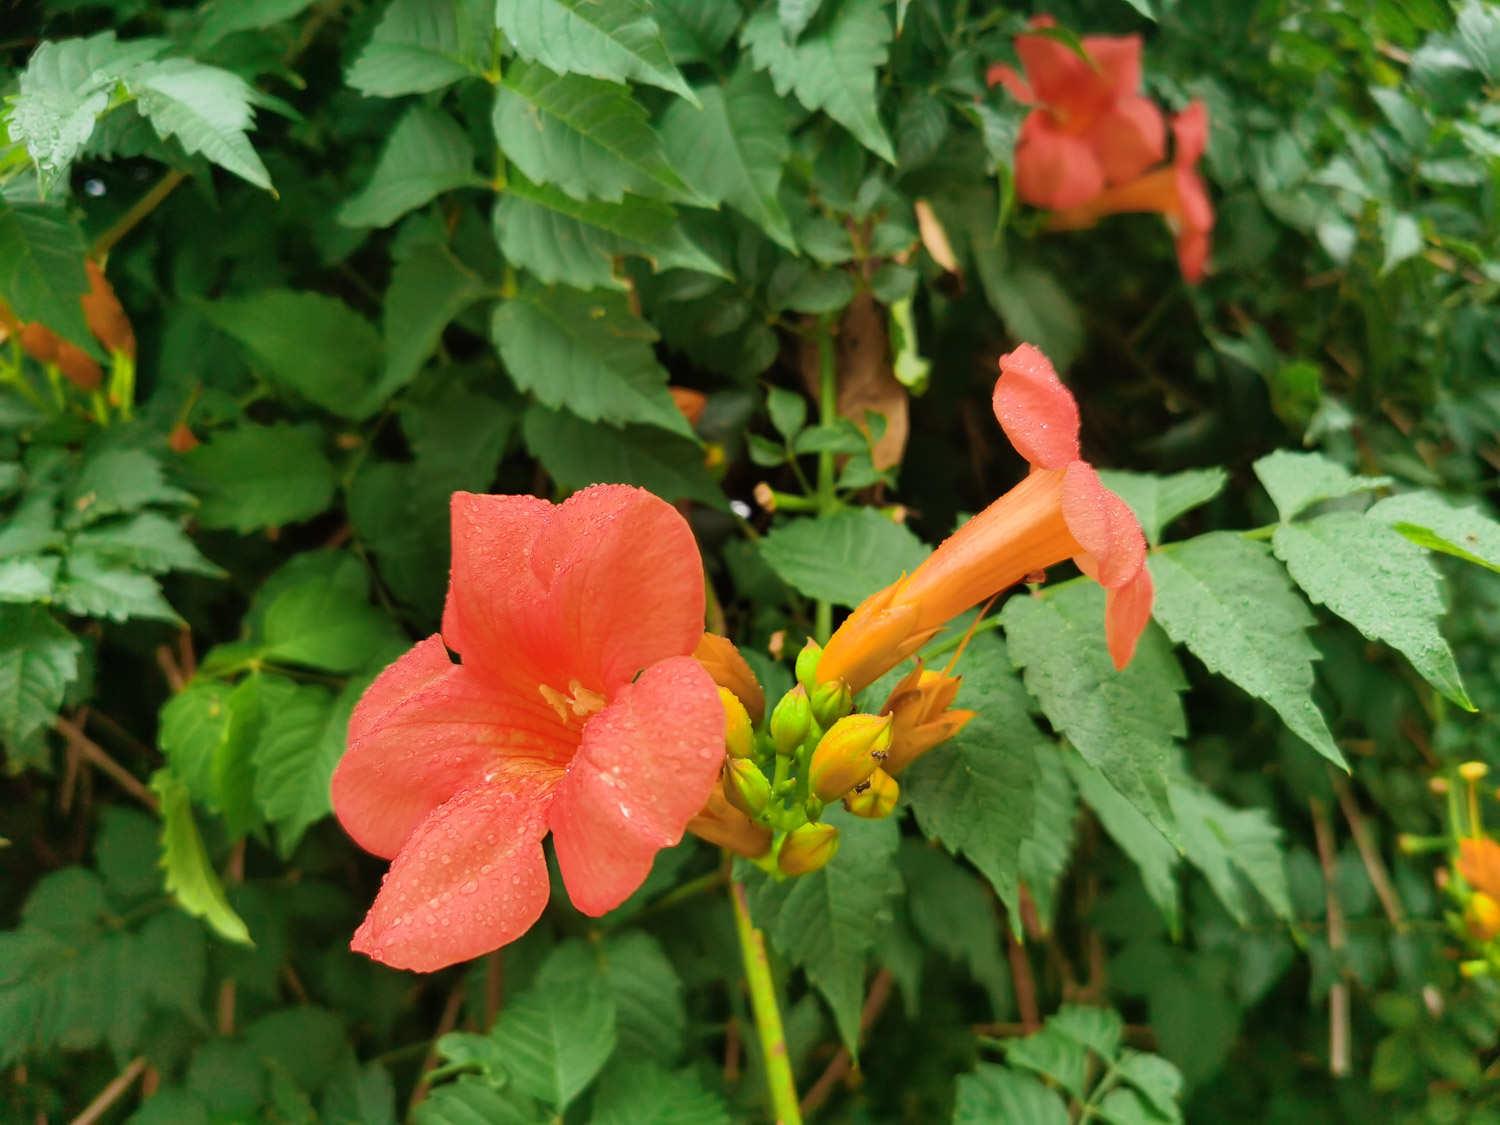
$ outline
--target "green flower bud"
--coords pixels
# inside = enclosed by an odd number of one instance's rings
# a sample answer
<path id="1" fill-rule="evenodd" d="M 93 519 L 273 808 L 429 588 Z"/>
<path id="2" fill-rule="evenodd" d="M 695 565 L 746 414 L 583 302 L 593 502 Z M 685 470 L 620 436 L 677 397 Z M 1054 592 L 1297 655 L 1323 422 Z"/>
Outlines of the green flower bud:
<path id="1" fill-rule="evenodd" d="M 811 705 L 813 715 L 820 725 L 826 728 L 831 726 L 840 719 L 849 714 L 853 704 L 852 695 L 846 683 L 842 679 L 818 686 L 811 695 Z"/>
<path id="2" fill-rule="evenodd" d="M 730 803 L 753 819 L 760 817 L 770 802 L 772 795 L 770 782 L 752 760 L 744 758 L 730 758 L 725 765 L 726 780 L 725 793 Z"/>
<path id="3" fill-rule="evenodd" d="M 781 699 L 773 710 L 769 723 L 772 740 L 777 753 L 783 755 L 791 755 L 807 735 L 812 723 L 812 710 L 805 690 L 799 685 Z"/>
<path id="4" fill-rule="evenodd" d="M 808 823 L 802 825 L 787 835 L 780 848 L 777 859 L 779 869 L 786 875 L 803 875 L 817 871 L 833 859 L 838 849 L 839 835 L 836 826 L 824 823 Z"/>
<path id="5" fill-rule="evenodd" d="M 889 749 L 892 736 L 890 715 L 855 714 L 838 720 L 819 742 L 811 757 L 809 778 L 813 794 L 825 803 L 837 800 L 856 786 L 868 780 Z"/>
<path id="6" fill-rule="evenodd" d="M 817 685 L 816 676 L 818 665 L 822 655 L 822 648 L 814 639 L 809 638 L 797 658 L 795 664 L 796 681 L 809 693 L 813 692 Z"/>
<path id="7" fill-rule="evenodd" d="M 754 731 L 748 712 L 738 697 L 727 688 L 719 687 L 718 694 L 724 709 L 726 722 L 725 737 L 727 753 L 733 758 L 742 759 L 752 757 L 754 748 Z"/>
<path id="8" fill-rule="evenodd" d="M 895 810 L 900 790 L 899 783 L 882 769 L 876 768 L 865 783 L 854 788 L 844 798 L 845 808 L 854 815 L 870 819 L 880 819 L 889 815 Z"/>

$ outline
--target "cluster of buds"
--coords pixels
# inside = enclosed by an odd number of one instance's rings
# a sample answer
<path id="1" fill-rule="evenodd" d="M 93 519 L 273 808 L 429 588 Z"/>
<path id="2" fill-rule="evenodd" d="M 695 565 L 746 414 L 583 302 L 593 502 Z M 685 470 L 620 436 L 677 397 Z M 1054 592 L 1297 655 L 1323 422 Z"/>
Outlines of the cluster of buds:
<path id="1" fill-rule="evenodd" d="M 1465 976 L 1500 976 L 1500 843 L 1486 834 L 1482 818 L 1482 786 L 1490 771 L 1485 762 L 1467 761 L 1456 767 L 1452 777 L 1439 775 L 1428 781 L 1431 792 L 1446 799 L 1448 831 L 1445 835 L 1429 837 L 1402 835 L 1397 844 L 1404 853 L 1447 852 L 1452 868 L 1439 868 L 1436 878 L 1439 887 L 1452 899 L 1455 908 L 1445 914 L 1450 928 L 1474 955 L 1459 965 Z M 1492 794 L 1500 800 L 1500 790 Z"/>
<path id="2" fill-rule="evenodd" d="M 811 639 L 796 659 L 796 685 L 777 702 L 762 725 L 758 685 L 748 702 L 717 638 L 706 638 L 697 656 L 715 676 L 726 715 L 726 757 L 721 786 L 689 828 L 705 838 L 750 857 L 769 872 L 782 876 L 809 874 L 832 860 L 839 846 L 838 827 L 821 819 L 826 808 L 839 802 L 853 815 L 873 819 L 889 816 L 895 809 L 901 788 L 895 776 L 932 747 L 957 733 L 974 713 L 950 709 L 961 680 L 918 667 L 900 681 L 878 714 L 855 712 L 853 694 L 843 678 L 819 682 L 818 669 L 823 650 Z"/>

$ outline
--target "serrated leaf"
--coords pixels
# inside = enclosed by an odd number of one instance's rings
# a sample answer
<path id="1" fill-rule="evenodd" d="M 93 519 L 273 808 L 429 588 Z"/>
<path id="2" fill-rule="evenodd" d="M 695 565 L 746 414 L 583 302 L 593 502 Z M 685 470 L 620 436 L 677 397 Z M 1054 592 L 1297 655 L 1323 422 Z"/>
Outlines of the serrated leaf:
<path id="1" fill-rule="evenodd" d="M 892 165 L 895 161 L 892 145 L 879 118 L 877 88 L 878 68 L 887 61 L 892 28 L 880 0 L 839 0 L 835 11 L 811 34 L 791 44 L 775 11 L 764 9 L 750 16 L 739 37 L 757 68 L 769 72 L 781 97 L 792 91 L 809 111 L 821 110 L 848 129 L 859 142 Z"/>
<path id="2" fill-rule="evenodd" d="M 1009 1003 L 1009 975 L 1000 955 L 1001 943 L 995 939 L 998 925 L 993 903 L 981 880 L 941 851 L 909 840 L 899 854 L 903 881 L 908 889 L 906 901 L 911 923 L 926 945 L 956 962 L 966 965 L 974 979 L 985 987 L 998 1011 Z"/>
<path id="3" fill-rule="evenodd" d="M 385 369 L 368 394 L 367 405 L 372 411 L 413 379 L 440 344 L 444 330 L 463 311 L 487 293 L 483 280 L 455 257 L 445 245 L 428 242 L 419 245 L 396 263 L 384 297 L 382 327 L 385 349 Z"/>
<path id="4" fill-rule="evenodd" d="M 104 618 L 119 622 L 141 618 L 177 623 L 181 620 L 164 597 L 158 584 L 151 576 L 80 549 L 70 552 L 56 592 L 56 600 L 63 609 L 78 616 Z"/>
<path id="5" fill-rule="evenodd" d="M 615 482 L 637 484 L 668 500 L 696 500 L 721 509 L 726 506 L 725 496 L 703 465 L 703 451 L 697 444 L 653 427 L 629 426 L 619 429 L 592 424 L 566 411 L 554 411 L 533 405 L 524 415 L 523 430 L 526 445 L 563 489 L 579 489 L 595 483 Z"/>
<path id="6" fill-rule="evenodd" d="M 216 435 L 184 456 L 184 465 L 202 502 L 196 517 L 203 526 L 244 532 L 306 520 L 323 511 L 333 499 L 336 482 L 334 469 L 322 451 L 322 436 L 318 426 L 279 424 L 269 426 L 245 425 Z"/>
<path id="7" fill-rule="evenodd" d="M 601 1078 L 596 1088 L 590 1125 L 729 1125 L 731 1118 L 719 1094 L 705 1087 L 690 1068 L 673 1073 L 654 1061 L 638 1060 L 612 1065 Z"/>
<path id="8" fill-rule="evenodd" d="M 192 798 L 210 809 L 218 807 L 219 797 L 215 763 L 225 739 L 230 719 L 230 697 L 234 689 L 231 685 L 199 676 L 190 681 L 184 690 L 172 696 L 161 709 L 157 742 L 173 773 L 187 788 Z"/>
<path id="9" fill-rule="evenodd" d="M 1124 499 L 1136 516 L 1149 543 L 1154 545 L 1160 542 L 1161 532 L 1181 515 L 1215 498 L 1223 489 L 1228 479 L 1227 473 L 1221 468 L 1208 468 L 1163 475 L 1104 470 L 1098 474 L 1105 485 Z"/>
<path id="10" fill-rule="evenodd" d="M 1010 667 L 1004 644 L 991 633 L 974 637 L 962 663 L 963 682 L 956 706 L 978 712 L 957 736 L 928 752 L 901 775 L 901 783 L 923 833 L 971 861 L 990 882 L 1014 921 L 1018 919 L 1018 871 L 1022 845 L 1033 834 L 1035 811 L 1033 800 L 1040 755 L 1058 752 L 1030 720 L 1028 695 Z"/>
<path id="11" fill-rule="evenodd" d="M 1438 574 L 1420 548 L 1389 527 L 1353 512 L 1330 512 L 1306 522 L 1278 526 L 1273 541 L 1274 551 L 1309 598 L 1351 624 L 1369 639 L 1384 642 L 1404 654 L 1418 673 L 1451 701 L 1469 711 L 1477 710 L 1464 689 L 1452 652 L 1436 625 L 1444 610 Z"/>
<path id="12" fill-rule="evenodd" d="M 494 19 L 522 59 L 540 64 L 557 73 L 575 73 L 620 83 L 633 80 L 656 86 L 690 99 L 694 96 L 671 60 L 649 6 L 641 0 L 498 0 Z"/>
<path id="13" fill-rule="evenodd" d="M 1171 933 L 1176 937 L 1181 927 L 1181 911 L 1175 873 L 1179 854 L 1163 834 L 1096 769 L 1079 756 L 1065 757 L 1065 765 L 1083 800 L 1093 811 L 1108 834 L 1137 867 L 1148 895 L 1161 912 Z"/>
<path id="14" fill-rule="evenodd" d="M 65 691 L 78 675 L 78 662 L 83 649 L 79 641 L 40 607 L 0 605 L 0 737 L 8 750 L 16 754 L 40 732 L 51 725 L 62 702 Z"/>
<path id="15" fill-rule="evenodd" d="M 1065 754 L 1049 739 L 1036 745 L 1035 756 L 1037 769 L 1032 799 L 1033 813 L 1031 830 L 1021 843 L 1018 855 L 1018 874 L 1030 894 L 1043 930 L 1052 931 L 1058 886 L 1072 858 L 1078 809 L 1077 795 L 1066 769 Z"/>
<path id="16" fill-rule="evenodd" d="M 1458 504 L 1431 492 L 1408 492 L 1380 500 L 1365 513 L 1370 519 L 1389 525 L 1419 546 L 1451 555 L 1495 571 L 1500 571 L 1500 524 L 1476 504 Z"/>
<path id="17" fill-rule="evenodd" d="M 1141 1094 L 1160 1117 L 1170 1123 L 1181 1122 L 1181 1113 L 1177 1103 L 1182 1094 L 1183 1077 L 1176 1067 L 1160 1056 L 1126 1049 L 1116 1063 L 1116 1074 Z"/>
<path id="18" fill-rule="evenodd" d="M 160 770 L 153 776 L 151 784 L 161 803 L 162 829 L 162 851 L 160 863 L 165 875 L 166 889 L 185 911 L 204 920 L 221 937 L 232 942 L 252 944 L 248 928 L 229 904 L 218 876 L 210 864 L 193 818 L 188 790 L 169 770 Z"/>
<path id="19" fill-rule="evenodd" d="M 1389 485 L 1390 478 L 1357 476 L 1351 473 L 1341 465 L 1320 454 L 1278 450 L 1257 460 L 1253 466 L 1255 473 L 1272 499 L 1283 522 L 1290 521 L 1313 504 L 1336 499 Z"/>
<path id="20" fill-rule="evenodd" d="M 1087 1047 L 1056 1027 L 1054 1020 L 1049 1019 L 1042 1029 L 1025 1036 L 1006 1041 L 1005 1056 L 1008 1064 L 1054 1082 L 1080 1102 L 1085 1099 L 1089 1060 Z"/>
<path id="21" fill-rule="evenodd" d="M 777 0 L 777 15 L 788 39 L 795 41 L 802 33 L 816 15 L 822 4 L 822 0 Z"/>
<path id="22" fill-rule="evenodd" d="M 953 1125 L 993 1125 L 997 1122 L 1014 1122 L 1018 1125 L 1067 1125 L 1070 1120 L 1066 1103 L 1056 1092 L 1033 1077 L 992 1064 L 980 1063 L 974 1071 L 958 1078 Z"/>
<path id="23" fill-rule="evenodd" d="M 743 66 L 725 83 L 695 87 L 699 107 L 680 100 L 669 107 L 661 122 L 661 136 L 672 163 L 699 193 L 716 202 L 722 201 L 747 217 L 787 251 L 797 250 L 791 224 L 778 198 L 784 166 L 790 153 L 790 128 L 786 108 L 765 76 Z"/>
<path id="24" fill-rule="evenodd" d="M 657 201 L 629 195 L 616 204 L 598 200 L 580 201 L 549 185 L 537 185 L 514 170 L 506 189 L 495 204 L 494 227 L 498 244 L 506 260 L 531 272 L 544 283 L 564 283 L 579 289 L 624 288 L 615 273 L 613 259 L 619 255 L 647 258 L 658 271 L 680 267 L 726 277 L 724 269 L 691 240 L 679 224 L 673 207 Z"/>
<path id="25" fill-rule="evenodd" d="M 465 187 L 484 186 L 484 181 L 474 170 L 474 148 L 463 130 L 447 113 L 421 104 L 408 111 L 395 126 L 380 154 L 369 182 L 338 209 L 337 222 L 349 227 L 384 227 L 443 193 Z"/>
<path id="26" fill-rule="evenodd" d="M 178 571 L 218 577 L 225 572 L 203 557 L 176 520 L 149 511 L 138 513 L 127 518 L 96 524 L 74 535 L 74 545 L 98 557 L 108 559 L 153 573 Z"/>
<path id="27" fill-rule="evenodd" d="M 90 524 L 99 519 L 116 514 L 136 512 L 150 504 L 183 505 L 192 502 L 192 495 L 167 483 L 161 462 L 143 448 L 107 447 L 88 454 L 69 485 L 66 502 L 68 524 L 74 526 Z"/>
<path id="28" fill-rule="evenodd" d="M 905 526 L 897 524 L 872 509 L 862 507 L 843 510 L 813 519 L 801 519 L 778 526 L 758 542 L 762 558 L 780 578 L 808 597 L 851 606 L 917 567 L 930 552 Z"/>
<path id="29" fill-rule="evenodd" d="M 1145 632 L 1128 668 L 1116 672 L 1104 643 L 1104 594 L 1095 583 L 1084 581 L 1051 590 L 1043 597 L 1014 596 L 1007 600 L 1001 615 L 1012 661 L 1024 672 L 1025 683 L 1051 724 L 1170 840 L 1177 840 L 1169 803 L 1167 777 L 1178 755 L 1176 740 L 1187 732 L 1179 694 L 1187 687 L 1182 672 L 1159 633 Z"/>
<path id="30" fill-rule="evenodd" d="M 737 0 L 653 0 L 653 16 L 658 24 L 672 60 L 677 63 L 713 61 L 730 40 L 743 17 L 743 13 Z"/>
<path id="31" fill-rule="evenodd" d="M 1312 697 L 1315 662 L 1320 656 L 1305 632 L 1316 621 L 1263 544 L 1229 532 L 1216 532 L 1174 545 L 1171 550 L 1152 553 L 1148 564 L 1156 589 L 1153 615 L 1176 644 L 1184 644 L 1213 672 L 1224 676 L 1273 708 L 1292 731 L 1330 761 L 1344 769 L 1348 767 Z"/>
<path id="32" fill-rule="evenodd" d="M 494 35 L 493 4 L 488 0 L 395 0 L 385 10 L 370 39 L 346 74 L 348 84 L 368 96 L 389 97 L 434 91 L 481 72 L 489 62 L 490 42 Z"/>
<path id="33" fill-rule="evenodd" d="M 398 1125 L 394 1084 L 390 1074 L 382 1064 L 374 1062 L 360 1066 L 352 1056 L 347 1056 L 337 1066 L 321 1100 L 319 1120 L 338 1125 Z"/>
<path id="34" fill-rule="evenodd" d="M 97 354 L 98 348 L 86 326 L 80 300 L 89 289 L 84 263 L 86 249 L 81 232 L 63 208 L 41 204 L 9 201 L 0 195 L 0 296 L 20 320 L 41 322 L 76 345 Z"/>
<path id="35" fill-rule="evenodd" d="M 320 293 L 271 288 L 249 296 L 222 300 L 201 306 L 210 322 L 248 348 L 272 379 L 339 416 L 358 419 L 367 416 L 372 407 L 369 394 L 381 364 L 381 339 L 374 326 L 338 299 Z"/>
<path id="36" fill-rule="evenodd" d="M 368 601 L 368 578 L 363 564 L 351 554 L 343 553 L 330 556 L 327 566 L 305 568 L 301 576 L 266 602 L 260 625 L 265 658 L 335 673 L 350 673 L 404 646 L 404 639 L 394 621 Z M 306 554 L 299 556 L 299 562 L 312 562 L 317 556 Z"/>
<path id="37" fill-rule="evenodd" d="M 976 247 L 975 258 L 982 287 L 991 306 L 1001 318 L 1011 338 L 1035 342 L 1059 369 L 1067 369 L 1082 351 L 1084 343 L 1083 319 L 1076 304 L 1053 272 L 1029 262 L 1014 262 L 1011 255 L 998 245 Z"/>
<path id="38" fill-rule="evenodd" d="M 1235 873 L 1245 876 L 1281 919 L 1291 919 L 1292 913 L 1286 874 L 1282 864 L 1281 831 L 1262 809 L 1232 809 L 1196 783 L 1181 779 L 1172 786 L 1172 803 L 1184 838 L 1186 858 L 1202 872 L 1229 913 L 1243 926 L 1251 917 Z"/>
<path id="39" fill-rule="evenodd" d="M 1467 0 L 1457 13 L 1457 25 L 1458 37 L 1465 54 L 1490 83 L 1500 79 L 1500 14 L 1481 0 Z"/>
<path id="40" fill-rule="evenodd" d="M 578 199 L 596 198 L 618 203 L 627 193 L 692 202 L 696 197 L 668 160 L 661 139 L 650 124 L 648 112 L 632 97 L 627 86 L 577 74 L 556 74 L 541 65 L 515 64 L 497 91 L 493 117 L 495 137 L 508 158 L 533 182 L 552 184 Z"/>
<path id="41" fill-rule="evenodd" d="M 866 960 L 890 920 L 891 901 L 900 893 L 902 884 L 895 862 L 900 833 L 893 819 L 865 820 L 848 815 L 840 808 L 824 819 L 838 828 L 841 842 L 834 858 L 825 868 L 785 884 L 761 883 L 754 890 L 751 908 L 757 924 L 765 926 L 776 949 L 805 971 L 829 1004 L 845 1046 L 857 1056 Z"/>
<path id="42" fill-rule="evenodd" d="M 315 0 L 212 0 L 200 8 L 197 14 L 198 25 L 193 37 L 193 50 L 205 50 L 230 35 L 246 31 L 263 29 L 293 18 L 312 4 Z"/>
<path id="43" fill-rule="evenodd" d="M 545 987 L 534 987 L 506 1006 L 490 1035 L 503 1051 L 512 1082 L 519 1090 L 563 1111 L 597 1074 L 613 1050 L 616 1042 L 614 1002 L 601 979 L 582 978 Z"/>
<path id="44" fill-rule="evenodd" d="M 465 1076 L 456 1082 L 437 1086 L 413 1111 L 411 1119 L 414 1125 L 535 1125 L 549 1119 L 535 1101 L 511 1089 L 499 1090 L 481 1079 Z"/>
<path id="45" fill-rule="evenodd" d="M 1063 1035 L 1082 1045 L 1106 1062 L 1113 1060 L 1118 1054 L 1123 1034 L 1123 1021 L 1118 1013 L 1111 1009 L 1081 1004 L 1066 1004 L 1045 1022 L 1049 1030 Z"/>
<path id="46" fill-rule="evenodd" d="M 189 154 L 198 154 L 260 188 L 273 190 L 269 174 L 246 135 L 254 122 L 255 91 L 241 77 L 229 71 L 179 57 L 139 66 L 129 74 L 129 87 L 136 96 L 139 109 L 163 139 L 175 138 Z"/>
<path id="47" fill-rule="evenodd" d="M 23 604 L 49 601 L 53 595 L 61 560 L 55 556 L 22 556 L 0 559 L 0 602 Z"/>
<path id="48" fill-rule="evenodd" d="M 496 305 L 492 325 L 493 338 L 513 382 L 549 408 L 565 407 L 580 418 L 614 424 L 640 422 L 690 436 L 692 431 L 667 390 L 668 374 L 656 358 L 653 346 L 657 336 L 650 324 L 633 313 L 624 294 L 603 290 L 584 292 L 565 286 L 544 286 L 528 282 L 513 297 Z"/>
<path id="49" fill-rule="evenodd" d="M 253 796 L 264 818 L 276 826 L 280 855 L 290 857 L 308 827 L 333 811 L 328 789 L 334 769 L 345 748 L 348 719 L 368 680 L 354 680 L 336 697 L 325 688 L 309 685 L 295 685 L 278 696 L 273 707 L 267 707 L 252 752 L 254 771 Z"/>

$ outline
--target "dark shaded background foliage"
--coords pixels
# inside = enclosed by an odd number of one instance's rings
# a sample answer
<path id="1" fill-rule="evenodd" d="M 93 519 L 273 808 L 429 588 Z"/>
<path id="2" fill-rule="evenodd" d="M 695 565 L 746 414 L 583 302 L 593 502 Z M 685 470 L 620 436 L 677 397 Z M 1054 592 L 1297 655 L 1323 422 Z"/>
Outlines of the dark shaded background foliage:
<path id="1" fill-rule="evenodd" d="M 693 840 L 665 855 L 638 898 L 597 924 L 557 902 L 529 937 L 474 968 L 420 979 L 374 967 L 345 948 L 381 870 L 341 836 L 321 790 L 358 690 L 405 641 L 435 628 L 446 570 L 446 495 L 455 488 L 558 494 L 596 479 L 633 479 L 691 508 L 726 623 L 774 689 L 787 679 L 763 653 L 781 631 L 794 652 L 823 592 L 758 552 L 756 536 L 797 521 L 755 509 L 756 483 L 798 495 L 766 388 L 802 393 L 804 337 L 869 287 L 884 307 L 908 300 L 931 379 L 910 401 L 910 442 L 900 470 L 881 480 L 854 430 L 829 428 L 818 438 L 850 456 L 844 502 L 905 505 L 908 528 L 930 543 L 1019 477 L 987 410 L 995 356 L 1025 338 L 1052 354 L 1083 404 L 1085 449 L 1097 464 L 1155 474 L 1222 465 L 1229 483 L 1168 538 L 1274 520 L 1251 463 L 1278 447 L 1313 448 L 1350 470 L 1493 505 L 1500 450 L 1499 13 L 1481 0 L 1098 0 L 1048 9 L 1077 33 L 1144 33 L 1147 92 L 1172 109 L 1202 97 L 1214 120 L 1206 168 L 1219 216 L 1210 278 L 1185 288 L 1159 219 L 1133 216 L 1063 235 L 1011 200 L 1009 162 L 1021 110 L 982 82 L 1031 11 L 951 0 L 740 5 L 733 0 L 658 0 L 653 8 L 690 83 L 764 83 L 740 127 L 757 133 L 781 182 L 753 208 L 683 206 L 614 268 L 623 288 L 585 299 L 624 340 L 625 358 L 575 370 L 537 369 L 538 332 L 492 326 L 494 309 L 548 301 L 542 282 L 579 280 L 573 258 L 499 251 L 490 212 L 525 180 L 490 130 L 496 68 L 519 65 L 502 41 L 419 61 L 410 88 L 372 92 L 358 62 L 381 38 L 382 4 L 58 2 L 6 4 L 0 37 L 9 93 L 40 43 L 111 31 L 244 78 L 192 96 L 220 110 L 257 102 L 252 140 L 274 195 L 159 137 L 131 80 L 42 196 L 22 145 L 2 149 L 4 251 L 19 262 L 14 216 L 30 208 L 78 258 L 173 168 L 187 176 L 112 247 L 108 270 L 142 342 L 134 416 L 99 426 L 80 397 L 62 414 L 0 390 L 3 537 L 43 521 L 56 584 L 33 603 L 0 578 L 6 749 L 0 873 L 0 1117 L 65 1119 L 124 1068 L 145 1083 L 110 1109 L 110 1120 L 392 1120 L 412 1097 L 437 1032 L 454 1081 L 424 1102 L 424 1120 L 532 1120 L 567 1102 L 567 1120 L 644 1121 L 642 1106 L 674 1108 L 683 1122 L 763 1115 L 754 1046 L 715 855 Z M 1224 851 L 1270 842 L 1273 865 L 1211 882 L 1183 863 L 1050 767 L 1055 814 L 1038 813 L 1019 872 L 1042 902 L 1016 947 L 989 881 L 924 840 L 934 805 L 846 844 L 863 889 L 853 1005 L 833 1003 L 846 1035 L 864 989 L 874 997 L 858 1083 L 829 1082 L 824 1113 L 837 1120 L 987 1120 L 1052 1120 L 1057 1102 L 1022 1072 L 1067 1080 L 1091 1041 L 1098 1063 L 1070 1097 L 1121 1122 L 1173 1119 L 1171 1071 L 1139 1079 L 1136 1098 L 1102 1102 L 1124 1061 L 1110 1017 L 1069 1011 L 1044 1036 L 1018 1041 L 1017 1025 L 1073 1001 L 1114 1007 L 1131 1048 L 1157 1051 L 1182 1071 L 1189 1120 L 1491 1120 L 1498 1004 L 1487 979 L 1462 980 L 1430 857 L 1400 854 L 1395 835 L 1441 832 L 1444 812 L 1426 780 L 1464 758 L 1500 762 L 1500 586 L 1491 572 L 1438 557 L 1451 606 L 1444 628 L 1479 716 L 1449 705 L 1397 656 L 1320 611 L 1316 699 L 1354 773 L 1340 778 L 1242 690 L 1184 659 L 1193 789 L 1249 815 Z M 886 164 L 803 98 L 752 77 L 742 26 L 778 14 L 807 44 L 823 42 L 844 17 L 902 25 L 868 90 L 897 159 Z M 841 1030 L 817 961 L 785 948 L 808 921 L 762 886 L 754 903 L 787 967 L 788 1033 L 804 1091 L 836 1060 Z M 967 706 L 989 705 L 991 739 L 1041 740 L 1002 647 L 990 636 L 970 656 Z M 370 202 L 382 150 L 416 112 L 430 147 L 395 170 L 426 186 L 389 207 Z M 163 558 L 114 543 L 103 578 L 77 560 L 142 511 L 186 532 Z M 214 928 L 174 908 L 160 886 L 158 818 L 99 769 L 91 745 L 154 786 L 177 895 Z M 916 199 L 929 200 L 957 248 L 963 272 L 948 274 L 917 246 Z M 920 548 L 903 532 L 883 555 L 836 558 L 856 594 L 894 576 L 893 554 Z M 710 396 L 695 439 L 669 411 L 666 379 Z M 665 133 L 679 98 L 638 81 L 629 91 Z M 489 4 L 431 4 L 434 22 L 489 28 Z M 1156 871 L 1183 901 L 1170 927 L 1140 872 Z M 1330 1013 L 1348 992 L 1352 1014 L 1331 1058 Z M 183 455 L 166 444 L 179 423 L 205 444 Z M 1344 915 L 1346 938 L 1330 944 L 1329 903 Z"/>

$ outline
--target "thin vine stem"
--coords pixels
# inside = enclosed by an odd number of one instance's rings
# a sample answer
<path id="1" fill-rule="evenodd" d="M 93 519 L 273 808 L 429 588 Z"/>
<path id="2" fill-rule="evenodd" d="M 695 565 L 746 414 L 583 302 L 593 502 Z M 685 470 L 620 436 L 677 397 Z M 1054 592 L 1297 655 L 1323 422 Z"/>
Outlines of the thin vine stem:
<path id="1" fill-rule="evenodd" d="M 730 881 L 730 896 L 751 1002 L 752 1011 L 763 1058 L 765 1078 L 777 1125 L 801 1125 L 802 1117 L 763 936 L 751 920 L 744 885 L 737 881 Z"/>

